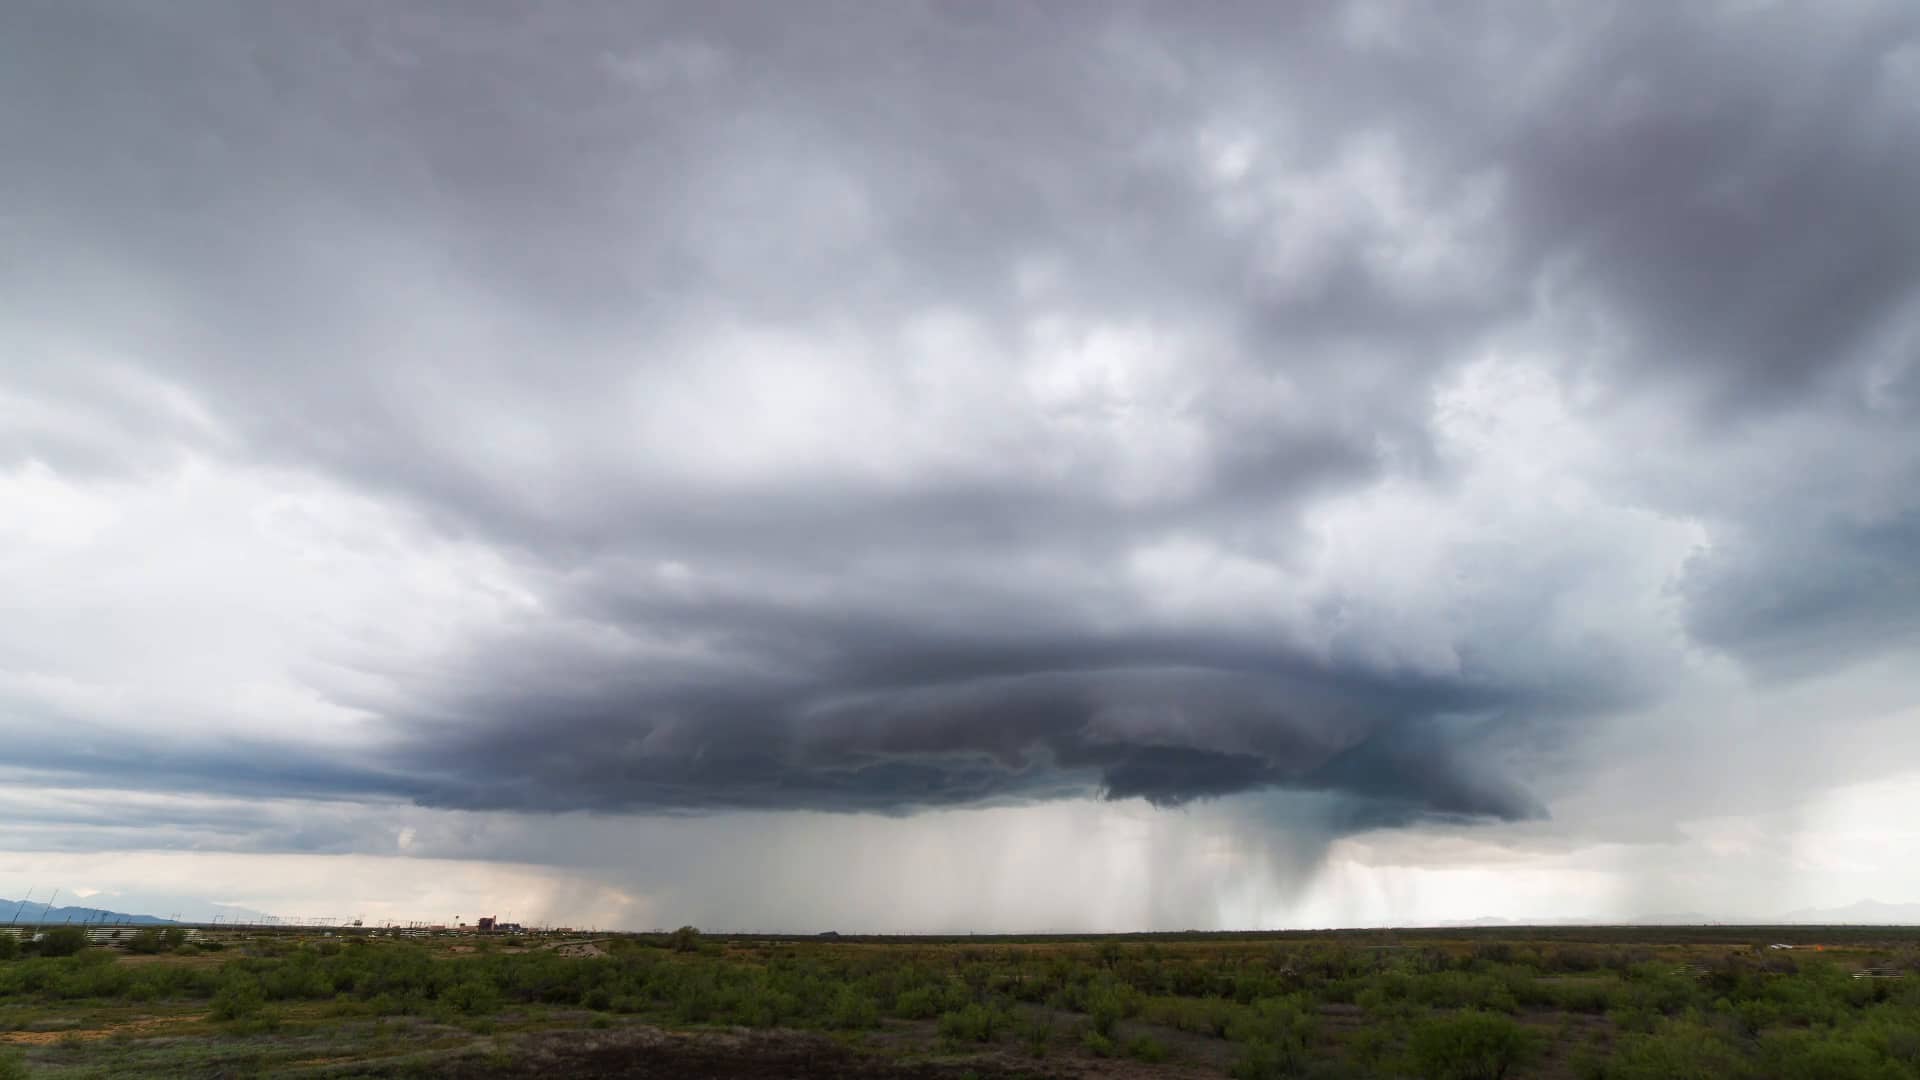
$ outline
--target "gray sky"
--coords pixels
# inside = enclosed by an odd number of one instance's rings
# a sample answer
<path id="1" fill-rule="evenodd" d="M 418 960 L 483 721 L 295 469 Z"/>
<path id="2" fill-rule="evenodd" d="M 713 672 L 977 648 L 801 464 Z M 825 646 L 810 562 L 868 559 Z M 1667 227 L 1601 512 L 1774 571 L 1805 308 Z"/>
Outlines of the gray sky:
<path id="1" fill-rule="evenodd" d="M 1920 13 L 1909 4 L 1147 4 L 99 4 L 60 0 L 0 14 L 0 665 L 0 894 L 62 884 L 124 903 L 185 893 L 272 911 L 331 905 L 402 918 L 497 906 L 564 922 L 899 929 L 1237 926 L 1687 910 L 1752 912 L 1920 894 L 1920 434 Z"/>

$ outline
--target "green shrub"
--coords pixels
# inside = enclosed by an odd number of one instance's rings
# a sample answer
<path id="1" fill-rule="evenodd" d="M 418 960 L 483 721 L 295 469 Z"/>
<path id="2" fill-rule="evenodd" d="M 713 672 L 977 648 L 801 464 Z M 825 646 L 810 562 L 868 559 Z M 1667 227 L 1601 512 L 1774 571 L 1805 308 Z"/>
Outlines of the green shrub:
<path id="1" fill-rule="evenodd" d="M 939 1015 L 943 1010 L 942 997 L 937 988 L 929 986 L 921 986 L 902 992 L 896 996 L 893 1010 L 895 1015 L 908 1019 L 928 1019 Z"/>
<path id="2" fill-rule="evenodd" d="M 1412 982 L 1411 989 L 1417 1000 L 1425 1005 L 1442 1008 L 1491 1009 L 1512 1013 L 1517 1007 L 1515 996 L 1504 980 L 1487 974 L 1458 971 L 1445 971 L 1419 977 Z"/>
<path id="3" fill-rule="evenodd" d="M 1493 966 L 1511 964 L 1515 958 L 1515 948 L 1511 943 L 1501 942 L 1489 942 L 1475 944 L 1472 949 L 1472 959 L 1484 965 Z"/>
<path id="4" fill-rule="evenodd" d="M 938 1030 L 941 1037 L 953 1041 L 992 1042 L 1002 1023 L 1002 1018 L 995 1010 L 979 1004 L 971 1004 L 961 1009 L 944 1013 L 939 1018 Z"/>
<path id="5" fill-rule="evenodd" d="M 1143 1003 L 1138 1014 L 1150 1022 L 1188 1032 L 1219 1038 L 1225 1037 L 1244 1008 L 1226 998 L 1210 997 L 1160 997 L 1150 999 Z"/>
<path id="6" fill-rule="evenodd" d="M 1669 962 L 1648 961 L 1634 965 L 1630 970 L 1629 982 L 1625 995 L 1629 1005 L 1669 1016 L 1676 1015 L 1690 1005 L 1701 1003 L 1702 989 L 1689 977 L 1673 970 Z"/>
<path id="7" fill-rule="evenodd" d="M 11 1048 L 0 1047 L 0 1080 L 27 1080 L 32 1075 L 23 1055 Z"/>
<path id="8" fill-rule="evenodd" d="M 1890 1060 L 1902 1064 L 1914 1075 L 1920 1076 L 1920 1016 L 1900 1009 L 1884 1007 L 1876 1011 L 1858 1031 L 1859 1036 L 1877 1047 L 1882 1054 Z"/>
<path id="9" fill-rule="evenodd" d="M 1464 1012 L 1431 1020 L 1414 1027 L 1409 1048 L 1412 1062 L 1419 1075 L 1427 1080 L 1502 1080 L 1538 1054 L 1540 1037 L 1506 1016 L 1483 1012 Z"/>
<path id="10" fill-rule="evenodd" d="M 158 928 L 148 927 L 135 932 L 124 943 L 125 948 L 132 954 L 149 955 L 159 953 L 168 948 Z"/>
<path id="11" fill-rule="evenodd" d="M 1083 1047 L 1094 1056 L 1103 1058 L 1115 1056 L 1116 1047 L 1112 1039 L 1096 1030 L 1089 1028 L 1083 1032 L 1082 1041 Z"/>
<path id="12" fill-rule="evenodd" d="M 1411 998 L 1397 993 L 1383 985 L 1371 985 L 1355 994 L 1354 1003 L 1364 1010 L 1370 1018 L 1376 1021 L 1404 1020 L 1411 1017 L 1421 1010 Z"/>
<path id="13" fill-rule="evenodd" d="M 250 975 L 235 972 L 231 977 L 223 978 L 221 985 L 212 998 L 210 1012 L 213 1018 L 219 1020 L 238 1020 L 254 1016 L 260 1013 L 266 1001 L 258 982 Z"/>
<path id="14" fill-rule="evenodd" d="M 1731 1006 L 1731 1014 L 1735 1019 L 1743 1035 L 1756 1036 L 1766 1029 L 1780 1023 L 1780 1008 L 1770 1001 L 1754 999 L 1745 999 Z"/>
<path id="15" fill-rule="evenodd" d="M 1096 991 L 1090 996 L 1088 1012 L 1093 1030 L 1106 1037 L 1112 1037 L 1116 1023 L 1130 1014 L 1129 1002 L 1123 990 L 1109 987 Z"/>
<path id="16" fill-rule="evenodd" d="M 471 1016 L 491 1014 L 501 1007 L 501 993 L 493 983 L 476 974 L 442 991 L 441 1000 L 461 1013 Z"/>
<path id="17" fill-rule="evenodd" d="M 1126 1056 L 1143 1062 L 1154 1063 L 1164 1062 L 1168 1056 L 1168 1050 L 1165 1045 L 1147 1035 L 1140 1035 L 1128 1041 L 1125 1047 Z"/>
<path id="18" fill-rule="evenodd" d="M 1310 1064 L 1310 1056 L 1306 1047 L 1296 1043 L 1277 1044 L 1266 1039 L 1255 1039 L 1246 1043 L 1240 1055 L 1230 1068 L 1230 1076 L 1237 1080 L 1290 1080 L 1304 1075 Z"/>
<path id="19" fill-rule="evenodd" d="M 1054 1021 L 1050 1015 L 1042 1015 L 1018 1027 L 1018 1033 L 1031 1055 L 1037 1058 L 1045 1056 L 1054 1037 Z"/>
<path id="20" fill-rule="evenodd" d="M 80 953 L 88 944 L 87 932 L 82 928 L 73 926 L 59 926 L 44 930 L 33 943 L 33 950 L 39 955 L 49 957 L 66 957 Z"/>
<path id="21" fill-rule="evenodd" d="M 1901 1080 L 1914 1074 L 1889 1061 L 1868 1044 L 1831 1032 L 1792 1032 L 1769 1036 L 1762 1044 L 1760 1056 L 1766 1063 L 1768 1080 L 1880 1080 Z"/>
<path id="22" fill-rule="evenodd" d="M 1604 958 L 1594 950 L 1584 946 L 1573 945 L 1556 948 L 1544 956 L 1544 965 L 1551 970 L 1576 973 L 1588 972 L 1600 969 L 1604 966 Z"/>
<path id="23" fill-rule="evenodd" d="M 1264 1042 L 1279 1048 L 1305 1047 L 1317 1040 L 1319 1024 L 1317 1016 L 1310 1012 L 1310 1004 L 1297 994 L 1284 997 L 1261 998 L 1239 1013 L 1228 1027 L 1227 1036 L 1237 1042 Z"/>
<path id="24" fill-rule="evenodd" d="M 230 1033 L 238 1035 L 251 1035 L 270 1034 L 277 1031 L 281 1025 L 281 1016 L 273 1010 L 263 1008 L 250 1016 L 236 1020 L 229 1027 Z"/>
<path id="25" fill-rule="evenodd" d="M 849 1030 L 875 1027 L 879 1022 L 878 1008 L 872 998 L 854 987 L 842 985 L 835 993 L 828 1009 L 827 1022 L 830 1027 Z"/>
<path id="26" fill-rule="evenodd" d="M 1599 1014 L 1608 1012 L 1614 1006 L 1615 985 L 1595 978 L 1543 984 L 1550 1004 L 1567 1011 Z"/>
<path id="27" fill-rule="evenodd" d="M 1399 1039 L 1404 1025 L 1397 1022 L 1365 1024 L 1349 1034 L 1345 1040 L 1348 1054 L 1353 1061 L 1365 1066 L 1376 1067 L 1383 1064 Z"/>
<path id="28" fill-rule="evenodd" d="M 1615 1043 L 1612 1054 L 1600 1062 L 1593 1075 L 1611 1080 L 1730 1080 L 1753 1075 L 1742 1055 L 1704 1026 L 1685 1022 L 1666 1022 L 1653 1034 L 1627 1034 Z"/>
<path id="29" fill-rule="evenodd" d="M 1660 1019 L 1659 1014 L 1644 1005 L 1623 1005 L 1609 1010 L 1609 1015 L 1621 1031 L 1633 1033 L 1650 1033 L 1654 1031 Z"/>

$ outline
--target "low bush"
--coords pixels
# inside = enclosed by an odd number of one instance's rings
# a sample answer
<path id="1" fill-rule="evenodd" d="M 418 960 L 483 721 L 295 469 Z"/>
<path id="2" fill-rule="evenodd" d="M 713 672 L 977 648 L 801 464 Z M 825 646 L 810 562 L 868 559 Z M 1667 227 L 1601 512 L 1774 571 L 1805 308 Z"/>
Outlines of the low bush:
<path id="1" fill-rule="evenodd" d="M 1168 1047 L 1149 1036 L 1141 1035 L 1128 1041 L 1125 1046 L 1125 1056 L 1144 1062 L 1153 1063 L 1165 1062 L 1169 1055 Z"/>
<path id="2" fill-rule="evenodd" d="M 1004 1025 L 1004 1019 L 996 1010 L 980 1004 L 972 1004 L 958 1010 L 944 1013 L 939 1017 L 938 1030 L 941 1037 L 950 1041 L 992 1042 Z"/>
<path id="3" fill-rule="evenodd" d="M 1219 1038 L 1226 1037 L 1235 1020 L 1241 1016 L 1244 1007 L 1224 998 L 1212 997 L 1161 997 L 1149 999 L 1142 1004 L 1138 1015 L 1149 1022 L 1187 1032 Z"/>
<path id="4" fill-rule="evenodd" d="M 1610 1054 L 1593 1056 L 1587 1067 L 1587 1080 L 1737 1080 L 1755 1075 L 1742 1052 L 1702 1025 L 1685 1022 L 1665 1022 L 1652 1034 L 1625 1034 L 1614 1045 Z"/>
<path id="5" fill-rule="evenodd" d="M 893 1009 L 894 1014 L 906 1019 L 928 1019 L 940 1015 L 944 1010 L 944 999 L 938 988 L 930 986 L 921 986 L 900 993 L 895 997 Z"/>
<path id="6" fill-rule="evenodd" d="M 264 1010 L 265 998 L 258 982 L 249 975 L 242 974 L 236 977 L 224 979 L 211 1000 L 210 1014 L 215 1020 L 232 1021 L 252 1017 Z"/>
<path id="7" fill-rule="evenodd" d="M 1297 996 L 1261 999 L 1239 1013 L 1230 1024 L 1227 1036 L 1237 1042 L 1259 1042 L 1281 1047 L 1306 1047 L 1317 1039 L 1319 1028 L 1317 1012 L 1309 1002 Z"/>
<path id="8" fill-rule="evenodd" d="M 1426 1080 L 1501 1080 L 1533 1059 L 1539 1053 L 1540 1036 L 1506 1016 L 1486 1012 L 1470 1011 L 1432 1019 L 1416 1026 L 1409 1041 L 1410 1058 L 1418 1074 Z"/>
<path id="9" fill-rule="evenodd" d="M 44 931 L 30 943 L 31 951 L 43 957 L 64 957 L 76 955 L 88 946 L 88 937 L 84 928 L 72 926 L 57 926 Z"/>
<path id="10" fill-rule="evenodd" d="M 1037 1058 L 1045 1056 L 1053 1040 L 1055 1029 L 1054 1021 L 1050 1015 L 1042 1015 L 1034 1018 L 1018 1026 L 1017 1031 L 1020 1039 L 1026 1046 L 1030 1054 Z"/>
<path id="11" fill-rule="evenodd" d="M 1116 1023 L 1132 1013 L 1131 996 L 1122 988 L 1104 987 L 1089 995 L 1087 1010 L 1092 1028 L 1103 1036 L 1112 1037 Z"/>
<path id="12" fill-rule="evenodd" d="M 879 1021 L 879 1010 L 872 997 L 852 986 L 842 986 L 834 993 L 827 1012 L 826 1022 L 830 1027 L 847 1030 L 867 1029 L 876 1026 Z"/>
<path id="13" fill-rule="evenodd" d="M 1228 1072 L 1234 1080 L 1289 1080 L 1302 1076 L 1310 1065 L 1311 1058 L 1305 1046 L 1296 1044 L 1283 1044 L 1256 1038 L 1246 1044 Z"/>
<path id="14" fill-rule="evenodd" d="M 459 1012 L 471 1016 L 491 1014 L 500 1008 L 502 1000 L 500 992 L 493 983 L 477 978 L 468 978 L 442 991 L 440 999 Z"/>

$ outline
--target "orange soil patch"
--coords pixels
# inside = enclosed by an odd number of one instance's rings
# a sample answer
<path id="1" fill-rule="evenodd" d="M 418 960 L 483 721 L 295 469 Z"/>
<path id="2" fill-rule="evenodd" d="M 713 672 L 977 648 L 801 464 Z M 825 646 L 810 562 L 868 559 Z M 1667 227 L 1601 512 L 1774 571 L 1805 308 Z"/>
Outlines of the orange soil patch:
<path id="1" fill-rule="evenodd" d="M 217 954 L 209 954 L 194 956 L 183 956 L 160 954 L 122 954 L 114 958 L 116 963 L 124 965 L 141 965 L 158 963 L 188 966 L 216 966 L 224 962 L 224 958 Z"/>
<path id="2" fill-rule="evenodd" d="M 118 1034 L 138 1035 L 151 1033 L 176 1024 L 194 1022 L 206 1019 L 206 1014 L 177 1016 L 145 1017 L 100 1028 L 81 1029 L 77 1028 L 51 1031 L 17 1031 L 0 1033 L 0 1042 L 30 1045 L 43 1045 L 55 1043 L 68 1038 L 91 1040 L 109 1037 Z"/>

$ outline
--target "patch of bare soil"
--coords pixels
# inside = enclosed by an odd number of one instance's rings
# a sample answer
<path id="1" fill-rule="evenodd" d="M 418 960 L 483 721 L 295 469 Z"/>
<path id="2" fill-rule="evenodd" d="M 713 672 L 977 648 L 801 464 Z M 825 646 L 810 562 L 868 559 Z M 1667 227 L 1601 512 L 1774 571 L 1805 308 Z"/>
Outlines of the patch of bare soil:
<path id="1" fill-rule="evenodd" d="M 1014 1068 L 995 1062 L 907 1063 L 861 1054 L 822 1036 L 790 1032 L 716 1033 L 682 1034 L 646 1028 L 611 1031 L 551 1033 L 514 1042 L 510 1055 L 467 1055 L 442 1061 L 429 1074 L 459 1080 L 505 1080 L 560 1077 L 600 1080 L 607 1077 L 634 1080 L 868 1080 L 954 1080 L 969 1075 L 985 1080 L 1062 1080 L 1079 1074 L 1036 1067 Z"/>
<path id="2" fill-rule="evenodd" d="M 145 1017 L 97 1028 L 67 1028 L 44 1031 L 16 1031 L 0 1033 L 0 1043 L 12 1043 L 30 1045 L 46 1045 L 69 1039 L 90 1040 L 105 1038 L 118 1034 L 137 1035 L 151 1033 L 176 1024 L 193 1022 L 207 1019 L 203 1015 Z"/>
<path id="3" fill-rule="evenodd" d="M 136 966 L 154 964 L 203 967 L 216 966 L 224 962 L 224 958 L 217 954 L 207 954 L 195 956 L 182 956 L 175 954 L 123 954 L 114 957 L 115 962 L 122 965 Z"/>

